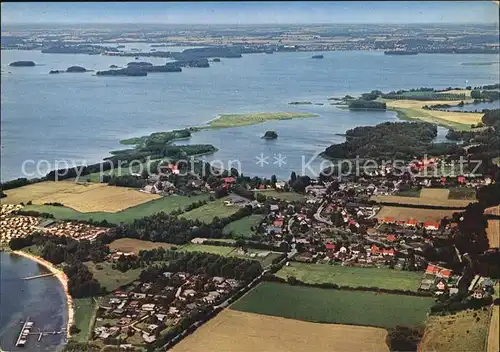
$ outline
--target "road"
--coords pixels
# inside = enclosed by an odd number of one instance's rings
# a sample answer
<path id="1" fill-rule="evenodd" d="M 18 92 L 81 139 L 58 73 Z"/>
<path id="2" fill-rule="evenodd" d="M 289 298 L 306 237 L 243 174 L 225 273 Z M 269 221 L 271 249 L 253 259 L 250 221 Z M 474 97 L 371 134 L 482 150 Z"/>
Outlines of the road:
<path id="1" fill-rule="evenodd" d="M 329 225 L 333 225 L 334 224 L 330 221 L 322 217 L 321 218 L 321 213 L 324 207 L 327 202 L 325 200 L 320 206 L 314 215 L 315 220 Z"/>

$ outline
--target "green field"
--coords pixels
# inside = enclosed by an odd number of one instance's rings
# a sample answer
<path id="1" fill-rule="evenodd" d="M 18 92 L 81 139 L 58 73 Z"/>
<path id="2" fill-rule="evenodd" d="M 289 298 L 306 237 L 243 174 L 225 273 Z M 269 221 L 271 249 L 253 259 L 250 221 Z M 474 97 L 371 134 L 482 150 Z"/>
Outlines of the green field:
<path id="1" fill-rule="evenodd" d="M 179 208 L 183 208 L 188 205 L 201 200 L 209 200 L 209 194 L 202 194 L 194 196 L 183 196 L 175 195 L 159 198 L 124 210 L 116 213 L 98 212 L 82 213 L 70 208 L 65 207 L 41 205 L 29 205 L 22 209 L 28 211 L 30 210 L 42 213 L 51 213 L 56 219 L 67 220 L 87 220 L 91 219 L 95 221 L 99 221 L 106 220 L 112 223 L 128 222 L 163 211 L 167 213 Z"/>
<path id="2" fill-rule="evenodd" d="M 215 217 L 224 218 L 229 216 L 241 209 L 237 206 L 226 206 L 224 203 L 225 198 L 221 198 L 214 201 L 208 204 L 185 213 L 181 214 L 180 217 L 190 220 L 198 220 L 207 223 L 211 223 Z"/>
<path id="3" fill-rule="evenodd" d="M 236 236 L 251 237 L 254 232 L 251 229 L 251 227 L 257 227 L 260 223 L 264 217 L 264 215 L 258 214 L 254 214 L 232 222 L 225 226 L 222 233 L 228 234 L 232 233 Z"/>
<path id="4" fill-rule="evenodd" d="M 419 189 L 408 189 L 410 190 L 399 191 L 395 194 L 398 196 L 411 197 L 420 197 L 421 190 Z"/>
<path id="5" fill-rule="evenodd" d="M 269 282 L 265 282 L 260 284 L 232 305 L 232 309 L 246 312 L 276 316 L 313 322 L 345 324 L 391 328 L 397 325 L 417 326 L 423 324 L 430 307 L 434 302 L 433 298 L 401 295 L 385 294 L 375 292 L 334 290 L 291 285 Z"/>
<path id="6" fill-rule="evenodd" d="M 142 268 L 135 269 L 131 269 L 125 272 L 120 271 L 112 268 L 112 263 L 106 262 L 96 264 L 102 268 L 99 270 L 94 262 L 86 262 L 85 264 L 92 274 L 95 279 L 109 292 L 115 291 L 117 289 L 121 286 L 128 284 L 138 279 L 141 272 Z"/>
<path id="7" fill-rule="evenodd" d="M 223 256 L 227 256 L 228 255 L 235 250 L 235 247 L 219 246 L 196 244 L 191 243 L 181 247 L 180 246 L 178 250 L 182 251 L 191 252 L 206 252 L 216 254 Z"/>
<path id="8" fill-rule="evenodd" d="M 448 198 L 450 199 L 471 200 L 476 200 L 476 192 L 474 188 L 452 188 L 450 189 L 449 190 L 449 194 Z"/>
<path id="9" fill-rule="evenodd" d="M 255 194 L 260 193 L 267 197 L 274 197 L 282 200 L 291 201 L 300 201 L 305 200 L 305 199 L 304 195 L 298 193 L 292 192 L 279 192 L 275 190 L 258 190 L 254 192 L 257 193 Z"/>
<path id="10" fill-rule="evenodd" d="M 238 127 L 262 123 L 266 121 L 273 120 L 286 120 L 296 118 L 309 118 L 319 116 L 311 113 L 287 112 L 264 112 L 262 113 L 236 114 L 221 114 L 218 118 L 213 120 L 208 123 L 208 126 L 202 126 L 199 128 L 225 128 Z"/>
<path id="11" fill-rule="evenodd" d="M 73 299 L 74 317 L 74 325 L 81 331 L 77 334 L 71 335 L 71 339 L 80 342 L 87 342 L 90 337 L 90 328 L 92 323 L 95 318 L 95 314 L 97 306 L 93 298 L 87 298 Z"/>
<path id="12" fill-rule="evenodd" d="M 417 291 L 422 277 L 422 272 L 414 272 L 381 268 L 368 268 L 346 267 L 338 265 L 335 266 L 326 264 L 311 264 L 291 262 L 290 266 L 286 266 L 276 273 L 277 276 L 285 279 L 290 276 L 294 276 L 299 280 L 308 283 L 333 283 L 342 286 L 359 287 L 357 286 L 368 287 L 375 287 L 385 289 L 393 289 Z"/>

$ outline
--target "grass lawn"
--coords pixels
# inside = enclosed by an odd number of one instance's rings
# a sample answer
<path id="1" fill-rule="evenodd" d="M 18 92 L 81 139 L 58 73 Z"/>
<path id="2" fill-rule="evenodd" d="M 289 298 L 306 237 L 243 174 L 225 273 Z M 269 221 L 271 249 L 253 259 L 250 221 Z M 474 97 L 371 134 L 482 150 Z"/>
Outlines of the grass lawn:
<path id="1" fill-rule="evenodd" d="M 418 326 L 423 324 L 430 306 L 435 302 L 432 298 L 401 295 L 385 294 L 372 292 L 334 290 L 291 285 L 269 282 L 265 282 L 260 284 L 232 305 L 231 308 L 235 310 L 314 322 L 361 325 L 387 328 L 391 328 L 397 325 Z"/>
<path id="2" fill-rule="evenodd" d="M 397 192 L 397 196 L 410 197 L 420 197 L 421 191 L 420 189 L 408 189 L 410 190 L 401 191 Z"/>
<path id="3" fill-rule="evenodd" d="M 228 255 L 235 250 L 235 247 L 217 246 L 210 245 L 196 244 L 191 243 L 184 246 L 178 248 L 178 250 L 182 251 L 191 252 L 206 252 L 216 254 L 223 256 L 227 256 Z"/>
<path id="4" fill-rule="evenodd" d="M 90 271 L 93 275 L 96 280 L 109 292 L 113 291 L 122 286 L 137 280 L 142 270 L 142 268 L 128 270 L 127 272 L 123 272 L 116 270 L 112 268 L 112 263 L 108 262 L 104 262 L 96 264 L 92 262 L 86 262 L 85 264 Z M 98 269 L 97 265 L 103 268 L 102 269 Z"/>
<path id="5" fill-rule="evenodd" d="M 23 210 L 31 210 L 43 213 L 52 213 L 56 219 L 67 220 L 87 220 L 91 219 L 95 221 L 99 221 L 106 220 L 111 223 L 130 222 L 137 219 L 160 212 L 164 212 L 168 213 L 176 209 L 181 208 L 200 200 L 209 200 L 209 194 L 203 194 L 194 196 L 183 196 L 175 195 L 164 197 L 135 206 L 116 213 L 98 212 L 82 213 L 70 208 L 64 207 L 41 205 L 28 205 Z"/>
<path id="6" fill-rule="evenodd" d="M 95 318 L 94 314 L 96 313 L 97 306 L 93 298 L 87 298 L 73 299 L 74 317 L 74 323 L 80 331 L 78 334 L 73 334 L 70 339 L 80 342 L 88 342 L 90 335 L 90 327 L 93 322 Z"/>
<path id="7" fill-rule="evenodd" d="M 264 215 L 258 214 L 254 214 L 232 222 L 225 226 L 223 230 L 224 234 L 228 234 L 232 233 L 236 236 L 251 237 L 253 233 L 250 227 L 257 227 L 260 223 L 264 217 Z"/>
<path id="8" fill-rule="evenodd" d="M 166 249 L 170 248 L 175 245 L 167 243 L 158 242 L 154 242 L 130 238 L 123 238 L 116 240 L 109 244 L 110 249 L 119 251 L 124 252 L 132 252 L 138 254 L 142 250 L 150 250 L 162 247 Z"/>
<path id="9" fill-rule="evenodd" d="M 296 118 L 307 118 L 319 116 L 311 113 L 287 112 L 264 112 L 262 113 L 236 114 L 221 114 L 218 118 L 213 120 L 208 123 L 208 126 L 201 126 L 201 128 L 225 128 L 238 127 L 262 123 L 269 120 L 286 120 Z"/>
<path id="10" fill-rule="evenodd" d="M 386 289 L 395 289 L 417 291 L 422 277 L 422 272 L 413 272 L 380 268 L 368 268 L 344 267 L 339 265 L 317 264 L 311 264 L 291 262 L 289 266 L 284 266 L 276 275 L 285 279 L 290 276 L 294 276 L 299 280 L 308 283 L 333 283 L 342 286 L 347 286 L 356 287 L 360 286 L 367 287 L 374 287 Z"/>
<path id="11" fill-rule="evenodd" d="M 471 188 L 453 188 L 449 189 L 449 194 L 448 198 L 451 199 L 468 200 L 472 200 L 470 201 L 476 200 L 476 193 L 475 189 Z"/>
<path id="12" fill-rule="evenodd" d="M 279 192 L 275 190 L 259 190 L 254 192 L 259 193 L 260 193 L 266 196 L 267 197 L 274 197 L 282 200 L 291 201 L 301 201 L 305 199 L 304 195 L 298 193 L 292 192 Z"/>
<path id="13" fill-rule="evenodd" d="M 225 198 L 221 198 L 207 204 L 201 207 L 197 208 L 185 213 L 181 214 L 180 217 L 190 220 L 199 220 L 206 223 L 211 223 L 215 217 L 223 218 L 231 215 L 238 211 L 241 208 L 237 206 L 226 206 L 224 203 Z"/>

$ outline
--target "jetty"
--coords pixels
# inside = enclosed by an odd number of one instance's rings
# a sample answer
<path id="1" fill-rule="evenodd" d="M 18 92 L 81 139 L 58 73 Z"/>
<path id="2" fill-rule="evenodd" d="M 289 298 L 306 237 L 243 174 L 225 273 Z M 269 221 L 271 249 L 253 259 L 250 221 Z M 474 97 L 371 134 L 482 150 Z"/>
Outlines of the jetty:
<path id="1" fill-rule="evenodd" d="M 30 280 L 46 277 L 50 276 L 54 276 L 54 273 L 46 273 L 42 274 L 32 276 L 26 277 L 25 276 L 24 280 Z"/>
<path id="2" fill-rule="evenodd" d="M 29 316 L 24 323 L 16 342 L 16 347 L 23 347 L 26 343 L 28 335 L 29 335 L 34 323 L 29 321 Z"/>

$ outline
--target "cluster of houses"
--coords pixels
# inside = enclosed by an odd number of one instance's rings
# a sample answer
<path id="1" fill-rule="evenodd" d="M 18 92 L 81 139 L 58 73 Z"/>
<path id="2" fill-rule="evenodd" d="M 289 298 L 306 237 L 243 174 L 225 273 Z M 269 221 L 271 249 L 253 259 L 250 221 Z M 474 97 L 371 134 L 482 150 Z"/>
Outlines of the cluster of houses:
<path id="1" fill-rule="evenodd" d="M 107 232 L 109 229 L 76 222 L 60 222 L 50 219 L 43 221 L 38 217 L 19 215 L 14 213 L 24 207 L 20 205 L 2 204 L 0 218 L 0 242 L 6 244 L 13 238 L 25 237 L 35 232 L 42 232 L 57 236 L 67 236 L 79 240 L 93 240 L 99 236 Z"/>
<path id="2" fill-rule="evenodd" d="M 82 223 L 72 222 L 57 222 L 54 220 L 47 220 L 43 222 L 38 226 L 39 230 L 52 235 L 59 236 L 67 236 L 77 240 L 86 240 L 93 241 L 99 236 L 106 233 L 109 229 L 108 228 L 98 227 L 91 225 Z"/>
<path id="3" fill-rule="evenodd" d="M 242 285 L 240 281 L 218 277 L 209 277 L 181 272 L 165 272 L 154 282 L 134 282 L 126 288 L 115 292 L 101 299 L 93 333 L 93 340 L 100 340 L 105 344 L 112 344 L 118 340 L 135 345 L 146 345 L 155 342 L 161 332 L 179 323 L 181 319 L 197 309 L 214 306 L 221 303 L 225 300 Z"/>
<path id="4" fill-rule="evenodd" d="M 6 244 L 13 238 L 24 237 L 29 235 L 36 230 L 40 222 L 38 218 L 30 216 L 22 216 L 13 214 L 17 211 L 23 208 L 21 205 L 5 204 L 1 204 L 0 225 L 0 241 L 2 244 Z"/>

